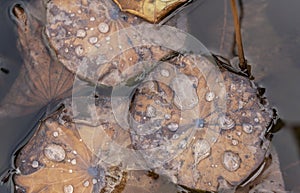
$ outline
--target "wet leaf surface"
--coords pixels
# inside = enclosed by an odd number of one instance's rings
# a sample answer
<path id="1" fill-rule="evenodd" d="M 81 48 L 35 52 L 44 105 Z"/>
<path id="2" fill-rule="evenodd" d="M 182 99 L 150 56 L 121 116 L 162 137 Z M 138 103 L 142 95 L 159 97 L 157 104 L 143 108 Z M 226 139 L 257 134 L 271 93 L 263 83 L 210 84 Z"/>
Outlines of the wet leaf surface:
<path id="1" fill-rule="evenodd" d="M 122 11 L 125 11 L 143 18 L 153 23 L 157 23 L 181 5 L 187 2 L 189 0 L 170 0 L 166 1 L 162 0 L 141 0 L 143 1 L 137 0 L 129 0 L 131 1 L 125 0 L 114 0 L 118 5 Z"/>
<path id="2" fill-rule="evenodd" d="M 129 101 L 131 105 L 126 105 L 122 101 L 116 106 L 110 105 L 122 98 L 116 96 L 109 98 L 99 96 L 95 98 L 90 96 L 73 97 L 73 105 L 70 99 L 64 102 L 65 108 L 54 121 L 47 120 L 38 133 L 31 141 L 38 140 L 46 144 L 38 145 L 29 145 L 36 142 L 29 142 L 22 153 L 25 157 L 19 157 L 17 163 L 22 175 L 16 177 L 16 183 L 23 188 L 28 181 L 21 181 L 28 178 L 33 181 L 37 176 L 30 172 L 34 160 L 39 160 L 41 166 L 37 173 L 48 170 L 48 162 L 56 159 L 60 162 L 53 166 L 64 173 L 66 179 L 78 173 L 86 178 L 74 177 L 84 184 L 86 179 L 99 179 L 104 182 L 110 178 L 103 177 L 98 169 L 95 175 L 90 177 L 91 173 L 85 171 L 92 167 L 102 168 L 106 172 L 110 172 L 109 167 L 118 168 L 119 174 L 127 177 L 114 179 L 119 184 L 125 183 L 129 186 L 122 185 L 113 187 L 118 193 L 126 190 L 151 192 L 153 184 L 149 185 L 149 179 L 145 177 L 129 177 L 136 174 L 131 170 L 150 170 L 166 179 L 163 183 L 168 190 L 175 189 L 174 184 L 178 184 L 191 189 L 213 191 L 224 189 L 234 189 L 248 178 L 261 164 L 265 159 L 269 145 L 269 140 L 265 138 L 266 130 L 271 120 L 269 107 L 263 107 L 257 94 L 255 86 L 246 78 L 233 74 L 222 68 L 219 76 L 211 72 L 210 62 L 204 57 L 189 55 L 184 55 L 171 59 L 168 65 L 160 64 L 149 75 L 148 79 L 138 85 L 133 98 Z M 45 149 L 57 149 L 57 153 L 62 151 L 57 145 L 63 148 L 65 152 L 65 161 L 61 161 L 62 155 L 52 157 L 45 153 Z M 87 163 L 85 167 L 79 165 L 71 166 L 74 158 L 82 160 Z M 184 84 L 185 92 L 172 85 L 180 78 L 180 84 Z M 84 151 L 79 158 L 71 157 L 73 149 L 77 152 Z M 136 180 L 140 180 L 143 185 L 134 186 Z M 192 92 L 197 92 L 196 99 L 192 99 Z M 119 121 L 120 115 L 129 117 Z M 66 134 L 60 133 L 60 128 L 64 128 Z M 157 188 L 162 189 L 162 184 L 158 183 Z M 165 105 L 170 105 L 171 108 L 161 108 Z M 37 157 L 31 158 L 29 151 Z M 64 187 L 60 182 L 56 188 Z M 67 137 L 72 134 L 78 138 Z M 80 184 L 76 180 L 71 184 Z M 228 108 L 222 110 L 223 104 Z M 155 77 L 157 82 L 150 81 Z M 47 137 L 50 141 L 42 140 Z M 197 66 L 202 67 L 200 72 Z M 170 186 L 164 184 L 168 181 Z M 54 125 L 51 131 L 50 125 Z M 71 169 L 73 173 L 67 173 Z M 31 148 L 36 146 L 37 150 Z M 129 180 L 133 181 L 131 186 Z M 220 91 L 220 87 L 225 89 Z M 150 104 L 154 108 L 149 108 Z M 168 114 L 172 116 L 164 116 Z"/>
<path id="3" fill-rule="evenodd" d="M 1 102 L 0 116 L 19 116 L 33 112 L 50 103 L 65 97 L 70 93 L 73 80 L 72 74 L 54 58 L 52 58 L 46 45 L 44 44 L 42 34 L 43 26 L 41 22 L 28 13 L 26 6 L 22 4 L 23 5 L 16 5 L 12 10 L 14 19 L 17 25 L 17 31 L 19 38 L 19 49 L 23 56 L 24 63 L 17 78 L 6 96 Z"/>
<path id="4" fill-rule="evenodd" d="M 163 170 L 157 167 L 158 172 L 167 173 L 174 182 L 190 188 L 212 191 L 216 191 L 220 184 L 220 179 L 224 179 L 229 184 L 234 187 L 246 179 L 263 161 L 269 145 L 269 140 L 265 138 L 265 132 L 271 120 L 271 110 L 262 106 L 256 93 L 256 89 L 248 79 L 229 72 L 222 68 L 220 77 L 209 68 L 206 59 L 190 56 L 183 56 L 175 59 L 171 62 L 177 70 L 196 82 L 194 87 L 197 94 L 195 100 L 189 90 L 189 84 L 185 84 L 184 78 L 180 78 L 179 87 L 185 89 L 181 91 L 172 86 L 172 82 L 181 75 L 172 76 L 173 72 L 169 69 L 170 77 L 169 81 L 157 78 L 158 73 L 162 74 L 164 67 L 155 75 L 157 82 L 149 83 L 138 88 L 130 110 L 133 117 L 139 124 L 131 126 L 131 140 L 136 149 L 146 149 L 144 155 L 149 162 L 157 162 L 164 158 Z M 180 97 L 183 107 L 177 102 L 176 97 Z M 194 100 L 194 106 L 187 108 Z M 156 131 L 148 130 L 156 127 Z M 156 120 L 160 120 L 158 127 Z M 156 115 L 152 111 L 154 107 Z M 201 67 L 197 69 L 197 65 Z"/>
<path id="5" fill-rule="evenodd" d="M 248 79 L 230 72 L 220 66 L 213 66 L 219 73 L 213 70 L 208 58 L 202 56 L 177 53 L 174 57 L 165 57 L 172 55 L 172 50 L 156 45 L 135 47 L 142 42 L 125 38 L 133 36 L 126 31 L 123 35 L 117 30 L 144 23 L 137 18 L 128 14 L 119 12 L 115 5 L 108 1 L 94 2 L 82 1 L 70 2 L 48 1 L 47 8 L 46 40 L 51 47 L 44 46 L 41 20 L 30 19 L 25 10 L 20 7 L 14 9 L 20 37 L 20 45 L 25 56 L 24 68 L 8 96 L 17 101 L 15 112 L 24 113 L 29 112 L 54 100 L 58 100 L 66 96 L 73 82 L 72 74 L 64 68 L 60 61 L 73 73 L 77 72 L 80 77 L 94 84 L 98 83 L 108 86 L 118 86 L 113 91 L 118 92 L 123 85 L 129 86 L 131 92 L 125 101 L 118 95 L 107 98 L 98 93 L 91 96 L 80 96 L 80 91 L 71 99 L 64 100 L 65 108 L 43 121 L 33 137 L 21 151 L 16 160 L 16 165 L 20 172 L 14 178 L 17 189 L 29 192 L 155 192 L 174 192 L 179 190 L 178 184 L 189 189 L 210 191 L 233 190 L 257 170 L 266 159 L 270 142 L 266 132 L 272 120 L 272 112 L 269 107 L 261 104 L 261 99 L 258 95 L 256 86 Z M 274 177 L 278 184 L 261 182 L 254 188 L 261 189 L 278 187 L 284 189 L 279 175 Z M 129 69 L 140 60 L 151 60 L 155 61 L 153 66 L 142 65 Z M 271 179 L 273 175 L 265 172 L 266 178 Z M 141 75 L 146 76 L 137 82 L 136 77 Z M 128 49 L 120 54 L 120 47 Z M 59 63 L 49 52 L 58 57 Z M 4 100 L 5 105 L 15 106 Z M 96 77 L 89 78 L 95 71 Z"/>
<path id="6" fill-rule="evenodd" d="M 25 188 L 27 192 L 74 192 L 65 190 L 73 189 L 80 192 L 92 192 L 92 186 L 86 187 L 82 184 L 86 181 L 92 182 L 93 177 L 88 172 L 89 167 L 94 167 L 91 165 L 92 159 L 92 154 L 86 146 L 80 140 L 78 134 L 74 128 L 67 128 L 64 126 L 59 124 L 50 118 L 42 122 L 37 132 L 30 141 L 20 153 L 16 161 L 16 164 L 19 168 L 21 172 L 21 176 L 17 175 L 15 178 L 15 182 L 21 187 L 18 188 Z"/>
<path id="7" fill-rule="evenodd" d="M 14 178 L 17 190 L 25 190 L 29 193 L 38 192 L 67 192 L 112 192 L 116 193 L 127 192 L 158 192 L 162 191 L 171 193 L 177 190 L 177 186 L 168 181 L 166 177 L 162 177 L 158 179 L 151 177 L 147 171 L 126 171 L 117 166 L 105 163 L 100 156 L 94 155 L 98 150 L 91 151 L 83 141 L 76 128 L 74 123 L 66 122 L 61 125 L 63 113 L 53 115 L 42 122 L 35 134 L 24 148 L 20 152 L 16 160 L 16 165 L 20 171 Z M 105 140 L 105 135 L 96 137 L 98 141 Z"/>
<path id="8" fill-rule="evenodd" d="M 119 83 L 128 77 L 122 78 L 121 74 L 129 68 L 141 61 L 152 60 L 158 60 L 171 53 L 169 49 L 163 48 L 158 44 L 154 44 L 141 38 L 141 33 L 145 38 L 150 33 L 145 30 L 141 32 L 136 26 L 148 24 L 145 21 L 132 15 L 120 11 L 118 7 L 111 1 L 83 1 L 79 0 L 75 1 L 64 1 L 54 0 L 47 3 L 46 28 L 46 33 L 50 46 L 57 55 L 58 59 L 71 71 L 75 73 L 82 78 L 92 82 L 96 80 L 102 85 L 113 86 Z M 174 26 L 183 24 L 178 16 L 168 23 Z"/>

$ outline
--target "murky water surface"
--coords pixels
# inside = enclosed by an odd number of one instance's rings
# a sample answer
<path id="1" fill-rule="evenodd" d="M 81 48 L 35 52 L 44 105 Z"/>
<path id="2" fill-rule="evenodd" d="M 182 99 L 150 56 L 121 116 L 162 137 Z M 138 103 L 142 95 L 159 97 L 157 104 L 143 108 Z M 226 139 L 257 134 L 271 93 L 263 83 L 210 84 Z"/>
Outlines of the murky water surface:
<path id="1" fill-rule="evenodd" d="M 300 7 L 300 1 L 296 0 L 285 1 L 281 0 L 254 0 L 243 3 L 244 10 L 243 12 L 244 16 L 242 22 L 243 34 L 246 58 L 252 66 L 252 72 L 255 79 L 258 84 L 266 88 L 266 94 L 271 105 L 276 107 L 282 120 L 278 126 L 282 128 L 274 136 L 273 143 L 278 152 L 284 179 L 288 191 L 300 192 L 300 186 L 299 182 L 300 174 L 300 92 L 299 88 L 300 78 L 299 49 L 300 51 L 300 24 L 298 8 Z M 209 49 L 213 52 L 231 58 L 233 55 L 231 50 L 233 39 L 233 24 L 229 4 L 224 4 L 225 1 L 217 0 L 211 0 L 200 3 L 198 7 L 192 7 L 188 8 L 190 22 L 191 32 L 196 37 Z M 13 3 L 12 1 L 2 0 L 0 4 L 0 100 L 4 97 L 13 81 L 17 77 L 19 68 L 22 64 L 22 60 L 16 47 L 16 38 L 14 30 L 14 25 L 9 16 L 9 9 Z M 13 154 L 16 149 L 22 142 L 34 127 L 42 115 L 39 111 L 25 117 L 0 119 L 0 150 L 1 154 L 0 159 L 0 172 L 7 170 L 10 166 Z M 7 184 L 6 186 L 0 186 L 0 192 L 7 193 L 11 192 L 10 188 Z"/>

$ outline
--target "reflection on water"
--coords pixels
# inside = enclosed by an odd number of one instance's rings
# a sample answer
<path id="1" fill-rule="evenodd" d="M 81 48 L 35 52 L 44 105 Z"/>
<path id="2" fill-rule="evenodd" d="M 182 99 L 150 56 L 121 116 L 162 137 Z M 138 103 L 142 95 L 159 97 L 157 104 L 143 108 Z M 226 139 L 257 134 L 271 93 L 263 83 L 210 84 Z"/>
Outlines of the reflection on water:
<path id="1" fill-rule="evenodd" d="M 274 136 L 273 143 L 277 150 L 280 158 L 281 166 L 287 189 L 296 192 L 300 192 L 300 186 L 298 180 L 300 177 L 300 115 L 300 104 L 298 101 L 300 98 L 299 84 L 300 80 L 300 70 L 299 57 L 298 53 L 300 49 L 300 24 L 298 8 L 300 7 L 300 1 L 296 0 L 285 1 L 279 0 L 255 0 L 244 2 L 244 18 L 242 28 L 244 43 L 244 48 L 246 57 L 253 68 L 253 74 L 259 84 L 267 88 L 266 93 L 271 105 L 276 106 L 285 123 L 282 129 Z M 201 4 L 198 8 L 193 8 L 189 15 L 192 33 L 194 35 L 212 51 L 228 57 L 232 56 L 231 47 L 233 40 L 233 25 L 229 4 L 224 6 L 224 1 L 216 0 L 211 0 Z M 16 39 L 13 27 L 13 23 L 8 17 L 8 9 L 10 4 L 8 0 L 5 0 L 0 3 L 0 58 L 6 58 L 0 62 L 1 67 L 0 76 L 0 100 L 7 93 L 10 85 L 18 74 L 18 69 L 21 63 L 16 46 Z M 33 114 L 22 118 L 10 119 L 0 119 L 0 150 L 1 154 L 0 165 L 0 173 L 8 168 L 10 164 L 12 154 L 19 143 L 35 124 L 39 117 Z M 0 192 L 10 192 L 10 189 L 4 186 L 0 186 Z M 10 73 L 5 73 L 7 69 Z"/>

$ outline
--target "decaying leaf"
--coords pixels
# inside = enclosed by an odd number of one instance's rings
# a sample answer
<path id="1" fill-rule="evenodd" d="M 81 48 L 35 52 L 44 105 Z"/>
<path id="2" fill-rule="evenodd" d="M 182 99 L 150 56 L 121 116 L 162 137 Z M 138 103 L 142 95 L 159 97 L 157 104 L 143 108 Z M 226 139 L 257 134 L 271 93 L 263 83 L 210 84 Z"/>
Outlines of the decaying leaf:
<path id="1" fill-rule="evenodd" d="M 187 0 L 114 0 L 115 4 L 116 2 L 122 11 L 125 11 L 143 18 L 149 21 L 149 22 L 156 23 L 162 20 L 162 19 L 173 11 L 181 5 L 189 1 Z"/>
<path id="2" fill-rule="evenodd" d="M 16 175 L 14 180 L 17 185 L 17 189 L 26 189 L 26 192 L 47 192 L 52 193 L 57 192 L 63 192 L 67 193 L 75 191 L 82 192 L 92 192 L 92 185 L 87 184 L 92 184 L 93 179 L 97 179 L 98 171 L 102 169 L 91 164 L 93 161 L 92 154 L 86 146 L 81 142 L 78 134 L 74 128 L 68 128 L 55 122 L 55 119 L 50 118 L 42 122 L 36 133 L 33 137 L 20 153 L 17 158 L 16 163 L 20 171 L 20 175 Z"/>
<path id="3" fill-rule="evenodd" d="M 98 192 L 102 193 L 141 192 L 174 192 L 179 189 L 179 185 L 195 191 L 203 190 L 210 191 L 233 190 L 247 180 L 250 175 L 265 163 L 269 142 L 267 131 L 272 121 L 272 112 L 267 104 L 262 104 L 254 84 L 245 77 L 230 72 L 222 66 L 218 66 L 211 62 L 211 57 L 188 53 L 179 53 L 181 46 L 174 44 L 174 50 L 161 46 L 162 42 L 177 38 L 178 42 L 184 42 L 184 38 L 175 33 L 168 40 L 168 32 L 158 37 L 145 27 L 140 19 L 122 12 L 111 1 L 63 1 L 53 0 L 47 2 L 46 33 L 49 50 L 42 46 L 39 50 L 32 49 L 36 45 L 41 45 L 41 28 L 38 20 L 29 20 L 23 9 L 16 9 L 19 13 L 20 36 L 21 46 L 29 49 L 27 62 L 22 77 L 28 77 L 26 93 L 32 101 L 29 106 L 48 103 L 50 99 L 57 99 L 71 87 L 63 86 L 65 81 L 68 86 L 73 80 L 71 74 L 49 56 L 48 51 L 53 51 L 59 59 L 69 70 L 93 84 L 74 84 L 78 92 L 74 92 L 72 98 L 64 101 L 65 108 L 43 121 L 33 137 L 21 151 L 16 160 L 16 166 L 21 172 L 15 175 L 14 180 L 18 189 L 23 189 L 30 193 L 37 192 Z M 94 87 L 98 83 L 108 86 L 115 86 L 110 97 L 103 97 L 104 93 L 98 93 Z M 137 40 L 131 37 L 145 37 L 133 33 L 144 33 L 152 39 L 159 40 L 158 44 L 145 45 L 145 39 Z M 47 76 L 41 75 L 40 62 L 49 69 Z M 134 30 L 121 32 L 125 27 L 140 26 Z M 24 85 L 16 81 L 16 89 Z M 51 85 L 57 85 L 55 93 Z M 135 65 L 141 61 L 147 61 L 139 65 Z M 168 3 L 176 3 L 172 1 L 162 1 Z M 81 96 L 82 89 L 83 93 L 92 92 Z M 27 100 L 21 103 L 28 104 Z M 67 72 L 67 76 L 61 76 Z"/>
<path id="4" fill-rule="evenodd" d="M 38 20 L 28 13 L 25 5 L 16 5 L 13 9 L 13 16 L 17 25 L 17 30 L 19 38 L 19 49 L 23 56 L 24 63 L 17 78 L 14 83 L 9 92 L 1 103 L 0 112 L 1 116 L 14 116 L 34 112 L 50 102 L 54 102 L 69 95 L 70 93 L 73 81 L 73 75 L 60 63 L 54 58 L 50 56 L 49 51 L 43 40 L 42 34 L 43 24 Z"/>
<path id="5" fill-rule="evenodd" d="M 46 35 L 50 46 L 57 55 L 58 59 L 71 71 L 75 73 L 81 78 L 91 82 L 96 82 L 95 79 L 100 84 L 107 86 L 114 86 L 131 76 L 122 77 L 121 74 L 130 68 L 134 66 L 138 67 L 140 61 L 148 61 L 152 60 L 156 61 L 169 54 L 171 50 L 161 46 L 159 42 L 155 44 L 149 41 L 144 37 L 153 37 L 152 31 L 147 31 L 147 22 L 130 14 L 122 12 L 112 1 L 103 0 L 97 1 L 83 1 L 79 0 L 73 1 L 69 1 L 52 0 L 47 2 L 46 29 Z M 180 21 L 175 18 L 175 22 L 170 21 L 170 25 L 179 25 Z M 145 25 L 144 30 L 141 26 Z M 155 39 L 160 38 L 156 36 Z"/>
<path id="6" fill-rule="evenodd" d="M 160 176 L 164 176 L 169 185 L 166 189 L 179 188 L 173 184 L 178 184 L 189 189 L 215 191 L 223 189 L 234 189 L 245 181 L 261 164 L 265 159 L 269 142 L 265 137 L 265 132 L 271 120 L 268 108 L 263 108 L 256 94 L 256 90 L 248 79 L 229 72 L 221 67 L 220 77 L 211 72 L 210 64 L 204 57 L 189 55 L 171 59 L 168 65 L 164 64 L 158 65 L 145 81 L 138 86 L 130 106 L 120 102 L 118 106 L 110 105 L 121 99 L 116 96 L 111 98 L 101 97 L 74 97 L 65 101 L 65 110 L 59 114 L 57 118 L 51 118 L 45 121 L 30 142 L 25 147 L 18 158 L 17 165 L 22 175 L 15 176 L 15 182 L 19 186 L 32 191 L 53 186 L 54 190 L 64 187 L 66 182 L 72 184 L 81 184 L 76 188 L 83 188 L 84 184 L 92 185 L 93 179 L 97 179 L 98 186 L 104 188 L 106 180 L 110 180 L 109 168 L 114 168 L 114 172 L 127 177 L 113 179 L 118 184 L 111 189 L 116 189 L 120 192 L 127 190 L 149 192 L 153 188 L 143 172 L 135 172 L 131 170 L 151 170 Z M 50 176 L 57 175 L 56 171 L 62 171 L 61 179 L 75 179 L 56 184 L 51 177 L 42 178 L 46 173 Z M 65 152 L 64 156 L 59 153 L 55 156 L 49 156 L 49 149 L 57 149 L 57 152 Z M 27 186 L 36 179 L 40 177 L 44 184 Z M 184 84 L 184 92 L 174 85 L 175 81 L 179 84 Z M 227 92 L 217 92 L 220 84 L 224 87 Z M 127 119 L 120 120 L 118 113 L 132 118 Z M 222 102 L 224 98 L 228 109 L 222 109 Z M 198 93 L 194 100 L 192 92 Z M 142 184 L 134 185 L 139 179 Z M 158 183 L 157 188 L 162 188 L 162 184 Z M 155 76 L 157 82 L 151 82 Z M 201 73 L 196 66 L 201 66 Z M 160 108 L 166 105 L 170 108 Z"/>
<path id="7" fill-rule="evenodd" d="M 115 193 L 150 192 L 158 192 L 163 190 L 167 193 L 171 193 L 178 188 L 165 177 L 154 177 L 146 171 L 126 171 L 120 166 L 110 164 L 101 159 L 101 154 L 96 155 L 97 150 L 92 151 L 86 146 L 78 132 L 74 123 L 63 121 L 66 115 L 66 111 L 61 114 L 57 113 L 42 121 L 37 131 L 25 147 L 21 150 L 16 159 L 16 165 L 19 171 L 14 178 L 17 190 L 22 190 L 28 193 L 42 192 L 57 193 L 63 192 L 68 193 L 72 192 L 93 193 L 111 192 Z M 105 135 L 109 135 L 110 131 L 106 130 L 107 134 L 101 135 L 92 135 L 99 141 L 105 139 Z M 66 106 L 70 102 L 66 100 Z"/>
<path id="8" fill-rule="evenodd" d="M 131 124 L 131 137 L 134 147 L 144 152 L 145 159 L 154 162 L 159 162 L 161 157 L 168 158 L 166 162 L 154 170 L 158 173 L 167 173 L 174 182 L 190 188 L 212 191 L 217 191 L 220 186 L 220 180 L 224 179 L 229 186 L 236 187 L 246 179 L 252 172 L 258 168 L 265 158 L 269 143 L 269 140 L 265 138 L 266 131 L 271 121 L 272 112 L 261 104 L 256 89 L 248 79 L 230 72 L 222 68 L 220 76 L 213 72 L 204 58 L 187 55 L 173 59 L 170 63 L 174 65 L 178 73 L 174 76 L 174 69 L 162 67 L 161 65 L 157 74 L 152 76 L 156 79 L 138 87 L 130 108 L 135 124 Z M 163 79 L 158 77 L 158 73 L 162 76 L 169 73 L 169 77 Z M 186 76 L 181 76 L 180 72 Z"/>

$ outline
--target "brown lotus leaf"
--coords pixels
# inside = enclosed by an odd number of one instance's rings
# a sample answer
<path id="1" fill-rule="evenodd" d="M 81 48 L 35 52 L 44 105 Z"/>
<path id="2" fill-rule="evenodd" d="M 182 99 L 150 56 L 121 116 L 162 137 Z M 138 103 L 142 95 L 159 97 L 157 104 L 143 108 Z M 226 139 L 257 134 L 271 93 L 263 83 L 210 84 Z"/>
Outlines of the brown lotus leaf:
<path id="1" fill-rule="evenodd" d="M 36 133 L 25 147 L 21 151 L 16 161 L 16 164 L 21 173 L 15 176 L 14 181 L 19 189 L 26 189 L 27 193 L 36 192 L 47 192 L 52 193 L 57 192 L 74 192 L 70 190 L 81 192 L 92 192 L 93 185 L 86 186 L 85 184 L 92 184 L 93 179 L 97 179 L 97 176 L 92 176 L 93 172 L 97 171 L 96 166 L 91 165 L 92 161 L 92 154 L 86 146 L 81 142 L 78 134 L 74 128 L 68 128 L 59 124 L 50 118 L 42 122 Z"/>
<path id="2" fill-rule="evenodd" d="M 169 14 L 180 6 L 189 1 L 187 0 L 114 0 L 115 3 L 119 6 L 122 11 L 125 11 L 143 18 L 150 22 L 155 23 L 159 22 L 163 19 Z"/>
<path id="3" fill-rule="evenodd" d="M 59 100 L 69 95 L 70 93 L 73 81 L 73 75 L 60 63 L 54 58 L 50 56 L 47 46 L 44 44 L 42 36 L 43 26 L 41 21 L 37 20 L 30 15 L 25 5 L 16 5 L 13 9 L 14 18 L 16 22 L 19 39 L 19 49 L 22 54 L 24 62 L 23 66 L 21 68 L 19 75 L 12 86 L 9 92 L 1 103 L 1 110 L 0 112 L 1 116 L 15 116 L 33 112 L 48 104 Z"/>
<path id="4" fill-rule="evenodd" d="M 59 111 L 42 121 L 38 129 L 30 140 L 20 151 L 16 159 L 16 165 L 19 172 L 14 176 L 14 180 L 17 190 L 25 191 L 29 193 L 40 192 L 47 192 L 52 193 L 57 192 L 82 192 L 86 193 L 101 192 L 112 192 L 116 193 L 127 192 L 158 192 L 162 190 L 169 193 L 173 192 L 178 188 L 165 177 L 155 177 L 157 174 L 145 171 L 127 171 L 118 166 L 110 164 L 98 158 L 101 156 L 96 156 L 97 150 L 92 151 L 88 148 L 79 134 L 78 130 L 85 129 L 81 127 L 77 130 L 75 124 L 70 122 L 63 121 L 69 108 L 62 111 Z M 98 141 L 105 140 L 105 136 L 95 134 L 94 136 Z M 109 127 L 104 134 L 110 136 L 111 132 Z M 64 101 L 67 107 L 70 103 L 69 100 Z M 108 100 L 104 98 L 101 100 Z"/>
<path id="5" fill-rule="evenodd" d="M 144 44 L 142 40 L 129 39 L 139 30 L 127 31 L 123 34 L 118 30 L 144 23 L 140 19 L 122 12 L 111 1 L 64 1 L 52 0 L 47 3 L 47 15 L 46 34 L 49 44 L 61 63 L 70 70 L 86 80 L 114 87 L 110 98 L 101 96 L 102 92 L 81 96 L 80 89 L 84 91 L 87 84 L 79 85 L 73 98 L 64 101 L 65 108 L 43 121 L 33 137 L 20 152 L 16 160 L 16 165 L 20 172 L 13 177 L 17 188 L 33 192 L 175 192 L 179 185 L 189 189 L 210 191 L 231 190 L 242 184 L 258 169 L 265 164 L 269 142 L 267 138 L 267 130 L 271 123 L 272 113 L 268 106 L 262 104 L 255 85 L 247 78 L 228 71 L 222 66 L 218 66 L 211 62 L 211 58 L 192 54 L 175 54 L 170 50 L 158 45 Z M 38 50 L 33 49 L 34 45 L 41 45 L 41 28 L 38 20 L 28 20 L 24 11 L 17 9 L 20 13 L 19 25 L 21 46 L 29 49 L 27 62 L 28 70 L 23 72 L 29 86 L 26 93 L 33 93 L 31 105 L 49 103 L 49 99 L 39 99 L 43 96 L 57 96 L 51 86 L 61 80 L 73 82 L 72 76 L 61 77 L 66 70 L 57 62 L 53 62 L 45 46 Z M 39 68 L 39 62 L 47 64 L 49 73 L 44 77 Z M 143 63 L 136 65 L 139 61 L 155 61 Z M 56 88 L 65 88 L 61 82 Z M 136 81 L 140 75 L 146 76 Z"/>
<path id="6" fill-rule="evenodd" d="M 154 172 L 167 174 L 173 182 L 190 188 L 211 191 L 217 191 L 223 178 L 229 186 L 235 187 L 242 183 L 255 170 L 261 165 L 265 158 L 269 143 L 269 140 L 265 138 L 266 130 L 271 122 L 272 111 L 261 104 L 255 86 L 246 78 L 227 71 L 221 67 L 221 74 L 216 74 L 208 64 L 208 60 L 203 57 L 198 57 L 190 55 L 173 58 L 169 63 L 175 66 L 176 71 L 168 66 L 158 66 L 158 71 L 153 71 L 152 78 L 137 88 L 130 108 L 130 112 L 132 116 L 131 135 L 132 142 L 135 149 L 144 151 L 145 160 L 151 160 L 148 162 L 159 162 L 161 157 L 165 159 L 161 167 L 155 168 Z"/>
<path id="7" fill-rule="evenodd" d="M 74 1 L 68 0 L 66 1 L 54 0 L 47 2 L 46 27 L 46 36 L 51 48 L 56 54 L 59 60 L 71 71 L 75 73 L 81 78 L 88 81 L 108 86 L 114 86 L 130 77 L 129 75 L 121 76 L 121 74 L 132 67 L 141 66 L 140 61 L 158 61 L 170 54 L 171 50 L 151 40 L 146 40 L 147 36 L 155 39 L 160 38 L 153 35 L 148 29 L 149 24 L 141 19 L 127 13 L 121 12 L 115 3 L 106 0 L 94 1 L 84 1 L 78 0 Z"/>

